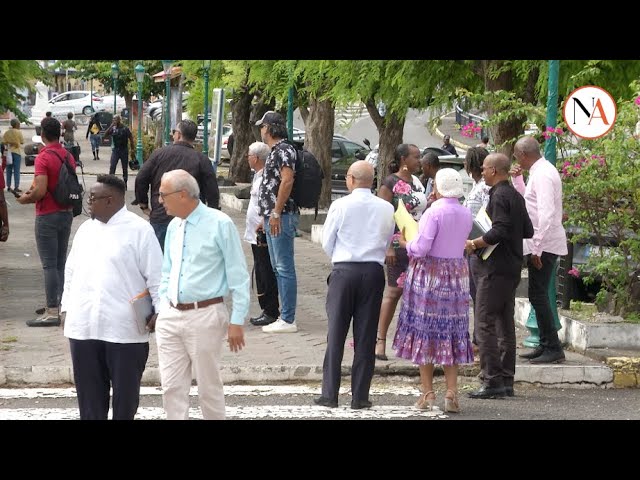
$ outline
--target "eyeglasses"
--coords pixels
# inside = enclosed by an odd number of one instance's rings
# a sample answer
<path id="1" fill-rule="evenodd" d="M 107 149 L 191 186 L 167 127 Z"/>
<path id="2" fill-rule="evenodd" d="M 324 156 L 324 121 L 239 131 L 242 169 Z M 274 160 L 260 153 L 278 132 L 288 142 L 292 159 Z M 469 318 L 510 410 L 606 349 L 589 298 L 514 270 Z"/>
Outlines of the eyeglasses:
<path id="1" fill-rule="evenodd" d="M 176 193 L 182 192 L 182 190 L 177 190 L 179 191 L 169 192 L 170 193 L 159 192 L 158 195 L 163 199 L 167 197 L 168 196 L 172 195 Z"/>
<path id="2" fill-rule="evenodd" d="M 90 195 L 88 198 L 88 203 L 94 203 L 95 201 L 103 199 L 112 197 L 111 195 L 103 196 L 98 196 Z"/>

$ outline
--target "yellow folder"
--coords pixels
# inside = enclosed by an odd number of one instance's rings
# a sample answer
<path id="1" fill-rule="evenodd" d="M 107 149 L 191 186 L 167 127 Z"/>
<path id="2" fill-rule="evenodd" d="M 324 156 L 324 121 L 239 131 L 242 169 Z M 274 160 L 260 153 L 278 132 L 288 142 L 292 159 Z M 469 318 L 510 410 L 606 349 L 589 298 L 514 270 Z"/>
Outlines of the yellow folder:
<path id="1" fill-rule="evenodd" d="M 418 224 L 409 213 L 406 209 L 403 201 L 399 200 L 397 209 L 394 214 L 394 218 L 397 225 L 399 229 L 402 233 L 406 241 L 411 241 L 417 236 L 418 232 Z"/>

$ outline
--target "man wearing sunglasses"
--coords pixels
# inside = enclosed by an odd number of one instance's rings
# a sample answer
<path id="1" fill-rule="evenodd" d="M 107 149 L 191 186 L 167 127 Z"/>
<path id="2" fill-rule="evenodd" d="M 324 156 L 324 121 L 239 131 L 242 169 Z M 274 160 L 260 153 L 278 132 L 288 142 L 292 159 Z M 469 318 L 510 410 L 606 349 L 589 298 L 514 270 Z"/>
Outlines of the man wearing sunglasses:
<path id="1" fill-rule="evenodd" d="M 88 209 L 92 219 L 79 226 L 65 268 L 65 283 L 61 306 L 64 324 L 64 335 L 69 338 L 75 383 L 81 419 L 107 420 L 111 387 L 113 391 L 113 419 L 133 420 L 138 408 L 140 385 L 149 352 L 149 331 L 143 317 L 139 319 L 132 303 L 136 297 L 149 295 L 156 310 L 159 302 L 158 291 L 161 278 L 162 254 L 151 226 L 139 216 L 127 210 L 125 203 L 125 183 L 116 175 L 98 175 L 97 182 L 89 190 Z"/>

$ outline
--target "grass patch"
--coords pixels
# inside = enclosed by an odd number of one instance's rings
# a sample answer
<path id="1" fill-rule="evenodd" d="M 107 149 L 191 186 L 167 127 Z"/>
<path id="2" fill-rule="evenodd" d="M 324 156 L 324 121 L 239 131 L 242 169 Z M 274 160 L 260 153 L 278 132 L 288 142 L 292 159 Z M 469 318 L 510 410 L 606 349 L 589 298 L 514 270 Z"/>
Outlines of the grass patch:
<path id="1" fill-rule="evenodd" d="M 6 351 L 11 349 L 11 346 L 9 345 L 0 344 L 0 351 Z"/>
<path id="2" fill-rule="evenodd" d="M 18 338 L 15 336 L 10 336 L 0 339 L 0 342 L 5 343 L 13 343 L 18 341 Z"/>

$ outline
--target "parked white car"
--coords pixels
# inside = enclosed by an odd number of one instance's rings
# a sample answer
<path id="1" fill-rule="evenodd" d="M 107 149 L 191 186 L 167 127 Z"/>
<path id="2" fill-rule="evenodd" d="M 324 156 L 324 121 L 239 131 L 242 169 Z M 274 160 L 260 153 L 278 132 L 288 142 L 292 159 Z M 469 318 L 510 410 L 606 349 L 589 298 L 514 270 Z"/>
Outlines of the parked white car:
<path id="1" fill-rule="evenodd" d="M 48 109 L 55 114 L 72 112 L 76 114 L 90 115 L 96 111 L 103 110 L 105 107 L 102 97 L 94 92 L 88 91 L 68 91 L 54 97 L 48 101 Z"/>
<path id="2" fill-rule="evenodd" d="M 112 112 L 113 114 L 114 96 L 112 95 L 107 95 L 102 97 L 104 105 L 103 107 L 105 111 Z M 125 98 L 121 96 L 116 96 L 116 113 L 114 113 L 119 115 L 122 110 L 126 107 L 126 103 Z"/>

